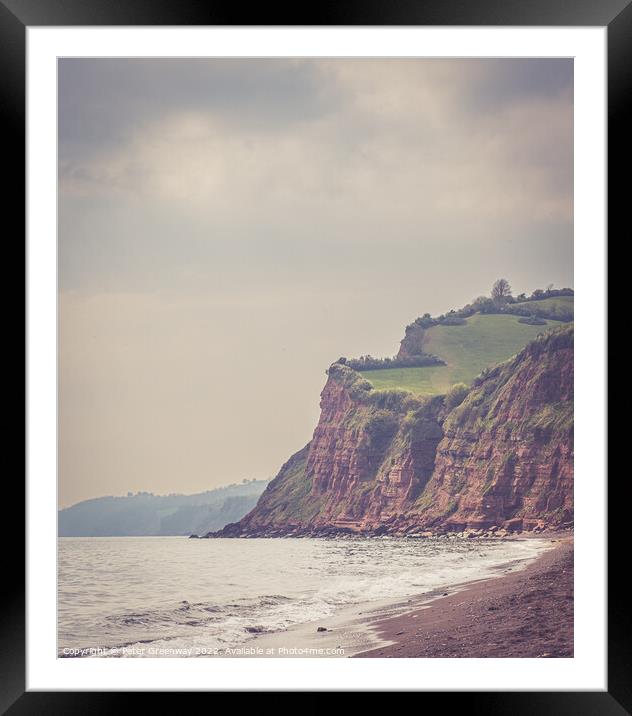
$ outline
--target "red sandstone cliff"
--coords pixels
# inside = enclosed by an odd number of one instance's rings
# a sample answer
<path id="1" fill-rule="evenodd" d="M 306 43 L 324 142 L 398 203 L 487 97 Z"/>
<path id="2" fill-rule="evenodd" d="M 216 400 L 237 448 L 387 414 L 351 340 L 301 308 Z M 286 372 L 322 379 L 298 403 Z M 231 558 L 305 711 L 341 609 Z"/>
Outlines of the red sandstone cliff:
<path id="1" fill-rule="evenodd" d="M 217 536 L 294 534 L 324 534 L 335 531 L 411 533 L 429 530 L 436 532 L 469 529 L 535 529 L 572 524 L 573 516 L 573 327 L 569 326 L 534 340 L 513 359 L 480 376 L 459 406 L 448 410 L 442 396 L 420 398 L 401 391 L 377 391 L 349 367 L 334 363 L 321 396 L 321 415 L 311 443 L 289 459 L 261 497 L 255 509 L 238 523 L 225 527 Z"/>
<path id="2" fill-rule="evenodd" d="M 513 360 L 493 370 L 477 381 L 463 403 L 448 414 L 443 422 L 444 437 L 437 446 L 434 472 L 422 496 L 402 518 L 402 524 L 453 529 L 501 527 L 512 529 L 532 529 L 571 524 L 573 520 L 573 403 L 574 385 L 573 332 L 572 327 L 532 342 Z"/>

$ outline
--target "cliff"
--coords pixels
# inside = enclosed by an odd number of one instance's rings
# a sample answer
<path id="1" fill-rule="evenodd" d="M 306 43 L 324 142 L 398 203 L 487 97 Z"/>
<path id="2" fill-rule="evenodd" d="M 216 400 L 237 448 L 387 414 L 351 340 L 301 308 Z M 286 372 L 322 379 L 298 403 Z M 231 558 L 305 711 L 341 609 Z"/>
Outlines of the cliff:
<path id="1" fill-rule="evenodd" d="M 472 530 L 527 530 L 569 526 L 573 518 L 573 325 L 539 336 L 512 359 L 480 375 L 458 405 L 443 396 L 421 397 L 402 391 L 377 391 L 348 365 L 332 364 L 321 398 L 321 416 L 310 443 L 289 459 L 262 495 L 255 509 L 239 522 L 228 525 L 215 536 L 325 534 L 342 531 L 399 534 Z"/>
<path id="2" fill-rule="evenodd" d="M 401 526 L 441 527 L 454 530 L 498 527 L 510 529 L 529 529 L 570 525 L 573 519 L 573 399 L 574 391 L 573 326 L 537 338 L 514 358 L 477 379 L 463 402 L 447 414 L 442 424 L 443 436 L 437 447 L 433 474 L 423 494 L 401 519 Z"/>
<path id="3" fill-rule="evenodd" d="M 400 358 L 405 357 L 410 357 L 421 354 L 423 351 L 423 342 L 425 331 L 421 325 L 414 323 L 406 327 L 404 338 L 400 341 L 400 347 L 396 357 Z"/>

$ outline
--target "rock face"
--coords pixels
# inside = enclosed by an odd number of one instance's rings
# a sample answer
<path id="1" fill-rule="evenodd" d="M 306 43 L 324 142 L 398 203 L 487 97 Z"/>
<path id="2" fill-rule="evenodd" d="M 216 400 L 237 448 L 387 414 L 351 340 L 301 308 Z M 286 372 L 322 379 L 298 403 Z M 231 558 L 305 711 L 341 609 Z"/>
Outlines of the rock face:
<path id="1" fill-rule="evenodd" d="M 255 509 L 237 523 L 229 525 L 213 536 L 324 534 L 346 532 L 402 534 L 472 530 L 523 530 L 553 528 L 573 524 L 573 326 L 568 326 L 533 340 L 513 359 L 479 376 L 459 406 L 448 409 L 442 396 L 419 398 L 403 391 L 376 391 L 359 374 L 342 364 L 332 364 L 321 398 L 321 416 L 311 442 L 291 458 L 263 493 Z"/>
<path id="2" fill-rule="evenodd" d="M 434 472 L 422 496 L 403 518 L 409 525 L 441 526 L 448 529 L 503 527 L 512 530 L 562 526 L 573 521 L 573 396 L 574 392 L 573 331 L 571 327 L 533 341 L 514 359 L 494 369 L 478 379 L 463 403 L 448 414 L 442 424 L 444 436 L 437 447 Z"/>
<path id="3" fill-rule="evenodd" d="M 410 357 L 421 354 L 423 351 L 423 341 L 425 332 L 424 328 L 420 325 L 413 323 L 406 327 L 405 335 L 400 343 L 400 347 L 397 356 L 399 358 L 406 357 Z"/>

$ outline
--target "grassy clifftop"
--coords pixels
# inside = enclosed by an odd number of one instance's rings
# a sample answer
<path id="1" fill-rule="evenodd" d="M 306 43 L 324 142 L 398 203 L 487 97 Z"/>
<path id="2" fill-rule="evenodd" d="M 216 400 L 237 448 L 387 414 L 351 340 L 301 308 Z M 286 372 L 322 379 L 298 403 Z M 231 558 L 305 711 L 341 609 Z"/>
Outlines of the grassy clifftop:
<path id="1" fill-rule="evenodd" d="M 375 371 L 367 371 L 362 374 L 377 390 L 398 389 L 407 390 L 417 394 L 445 394 L 454 383 L 469 384 L 484 369 L 506 360 L 517 353 L 539 334 L 563 324 L 554 320 L 547 320 L 541 325 L 531 325 L 521 322 L 518 315 L 476 313 L 463 321 L 461 325 L 436 325 L 426 329 L 418 329 L 420 345 L 423 352 L 435 355 L 444 360 L 447 365 L 416 367 L 392 368 Z M 566 306 L 572 305 L 573 297 L 561 297 L 554 299 L 546 299 L 538 303 L 543 304 L 547 301 L 564 301 Z"/>

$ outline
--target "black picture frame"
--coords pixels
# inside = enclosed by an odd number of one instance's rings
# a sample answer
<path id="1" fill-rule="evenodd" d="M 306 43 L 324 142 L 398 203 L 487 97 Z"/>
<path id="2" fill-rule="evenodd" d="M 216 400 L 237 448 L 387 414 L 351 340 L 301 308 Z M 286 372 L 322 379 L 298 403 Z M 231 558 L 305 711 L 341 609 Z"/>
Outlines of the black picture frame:
<path id="1" fill-rule="evenodd" d="M 608 232 L 624 235 L 624 192 L 629 193 L 629 181 L 616 181 L 625 176 L 630 152 L 629 129 L 632 119 L 626 100 L 632 97 L 632 0 L 473 0 L 469 4 L 458 0 L 392 0 L 388 3 L 370 2 L 321 3 L 310 6 L 277 7 L 266 3 L 247 8 L 242 5 L 195 0 L 0 0 L 0 110 L 6 159 L 3 210 L 6 226 L 12 226 L 13 246 L 21 245 L 14 237 L 25 236 L 25 70 L 26 28 L 30 26 L 161 25 L 296 25 L 607 26 L 608 64 Z M 457 692 L 424 694 L 423 709 L 464 707 L 488 714 L 533 715 L 632 714 L 632 652 L 630 646 L 630 611 L 626 602 L 625 571 L 610 550 L 608 561 L 608 641 L 607 692 Z M 143 693 L 83 692 L 25 692 L 25 584 L 24 517 L 15 507 L 24 501 L 24 486 L 13 472 L 11 480 L 5 480 L 5 505 L 10 505 L 15 520 L 3 552 L 14 560 L 5 567 L 0 616 L 0 709 L 9 714 L 94 714 L 110 712 L 130 700 L 137 705 Z M 626 502 L 621 486 L 612 484 L 608 512 L 608 544 L 625 544 Z M 8 444 L 20 444 L 23 423 L 12 416 Z M 182 706 L 179 694 L 161 694 L 161 711 Z M 19 312 L 13 312 L 9 320 L 20 321 Z M 24 251 L 18 250 L 17 262 L 25 259 Z"/>

